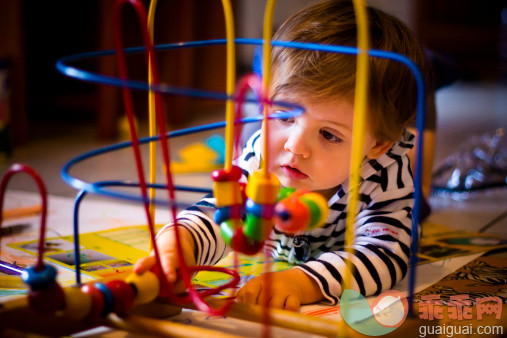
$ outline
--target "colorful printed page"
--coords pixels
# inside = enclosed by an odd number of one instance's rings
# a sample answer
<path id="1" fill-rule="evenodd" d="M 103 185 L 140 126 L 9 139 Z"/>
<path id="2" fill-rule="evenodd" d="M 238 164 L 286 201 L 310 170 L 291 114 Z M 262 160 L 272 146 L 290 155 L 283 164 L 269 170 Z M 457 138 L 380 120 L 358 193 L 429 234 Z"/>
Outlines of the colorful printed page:
<path id="1" fill-rule="evenodd" d="M 92 279 L 109 277 L 120 272 L 129 271 L 138 259 L 148 254 L 150 248 L 148 231 L 146 226 L 130 226 L 83 234 L 79 236 L 80 243 L 81 271 L 84 278 Z M 500 248 L 507 246 L 507 240 L 483 234 L 457 231 L 437 224 L 425 223 L 423 227 L 423 236 L 420 242 L 419 259 L 419 264 L 445 260 L 453 257 L 470 255 Z M 216 265 L 232 269 L 237 269 L 241 279 L 239 288 L 252 278 L 268 271 L 281 271 L 293 266 L 286 262 L 269 260 L 262 254 L 255 256 L 238 255 L 238 262 L 234 263 L 234 255 L 230 254 Z M 63 285 L 73 284 L 71 271 L 75 270 L 73 235 L 46 239 L 45 260 L 66 271 Z M 223 273 L 204 271 L 199 273 L 192 279 L 198 288 L 213 288 L 226 283 L 231 279 Z M 20 256 L 28 254 L 36 256 L 38 241 L 29 241 L 8 244 L 10 248 L 19 252 Z M 234 290 L 223 290 L 222 296 L 231 296 Z"/>

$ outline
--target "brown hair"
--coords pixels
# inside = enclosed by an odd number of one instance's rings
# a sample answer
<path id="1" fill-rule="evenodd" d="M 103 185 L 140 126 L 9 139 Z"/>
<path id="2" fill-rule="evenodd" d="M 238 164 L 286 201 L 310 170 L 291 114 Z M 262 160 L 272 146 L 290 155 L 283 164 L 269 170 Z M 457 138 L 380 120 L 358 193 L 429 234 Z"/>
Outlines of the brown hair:
<path id="1" fill-rule="evenodd" d="M 332 97 L 343 97 L 352 101 L 355 87 L 356 63 L 356 56 L 343 54 L 279 47 L 274 46 L 272 54 L 273 76 L 277 81 L 273 84 L 273 93 L 289 90 L 310 96 L 316 101 Z M 396 61 L 370 57 L 369 94 L 368 98 L 369 114 L 372 136 L 379 141 L 394 141 L 398 140 L 407 124 L 415 115 L 417 94 L 414 77 L 406 66 Z M 349 0 L 327 0 L 306 7 L 287 20 L 278 30 L 274 36 L 274 40 L 308 42 L 356 47 L 356 24 L 353 3 Z M 367 10 L 368 22 L 370 29 L 370 49 L 391 51 L 404 55 L 410 59 L 426 74 L 426 70 L 422 49 L 412 31 L 398 19 L 379 10 L 371 7 Z"/>

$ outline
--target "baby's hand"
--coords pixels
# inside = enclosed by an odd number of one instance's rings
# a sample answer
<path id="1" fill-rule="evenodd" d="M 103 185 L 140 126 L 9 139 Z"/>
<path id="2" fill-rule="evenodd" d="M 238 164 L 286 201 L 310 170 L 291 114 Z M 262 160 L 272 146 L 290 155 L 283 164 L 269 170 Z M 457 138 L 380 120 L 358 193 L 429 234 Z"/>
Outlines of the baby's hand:
<path id="1" fill-rule="evenodd" d="M 161 265 L 163 272 L 167 279 L 167 281 L 173 284 L 173 293 L 179 293 L 184 291 L 185 287 L 182 281 L 179 277 L 178 271 L 180 264 L 177 251 L 175 233 L 175 227 L 170 227 L 158 236 L 157 241 L 157 246 L 161 261 Z M 194 248 L 194 240 L 190 233 L 184 227 L 179 227 L 178 230 L 180 237 L 180 241 L 185 264 L 190 267 L 195 265 Z M 133 269 L 136 274 L 141 274 L 154 268 L 156 264 L 156 260 L 154 251 L 152 251 L 149 256 L 144 257 L 137 261 Z"/>
<path id="2" fill-rule="evenodd" d="M 238 301 L 253 304 L 262 305 L 266 296 L 269 298 L 268 303 L 268 307 L 294 311 L 298 311 L 301 304 L 306 304 L 316 302 L 322 299 L 323 296 L 317 284 L 301 270 L 293 268 L 288 270 L 261 275 L 247 282 L 238 292 L 236 296 Z M 269 291 L 268 289 L 267 276 L 271 278 Z"/>

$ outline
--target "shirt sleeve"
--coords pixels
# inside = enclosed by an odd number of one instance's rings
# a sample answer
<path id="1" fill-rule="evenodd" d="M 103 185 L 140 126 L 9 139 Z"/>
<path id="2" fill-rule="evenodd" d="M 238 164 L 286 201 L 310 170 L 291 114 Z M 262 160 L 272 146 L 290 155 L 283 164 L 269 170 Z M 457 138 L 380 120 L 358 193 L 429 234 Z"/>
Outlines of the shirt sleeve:
<path id="1" fill-rule="evenodd" d="M 351 268 L 351 288 L 366 296 L 375 295 L 391 288 L 406 275 L 410 251 L 411 238 L 413 198 L 413 185 L 404 188 L 385 191 L 376 194 L 362 211 L 356 217 L 353 242 L 350 248 L 352 253 L 347 253 L 345 249 L 321 254 L 316 260 L 305 263 L 297 267 L 305 272 L 317 282 L 327 302 L 337 304 L 342 291 L 342 283 L 348 263 Z"/>
<path id="2" fill-rule="evenodd" d="M 177 223 L 188 230 L 194 238 L 195 244 L 195 252 L 196 264 L 209 266 L 215 264 L 229 253 L 230 249 L 220 235 L 220 225 L 213 220 L 213 214 L 216 209 L 216 199 L 210 193 L 194 205 L 180 212 L 177 217 Z M 241 167 L 243 172 L 241 181 L 246 182 L 249 176 L 255 169 L 259 167 L 260 157 L 258 152 L 260 145 L 260 130 L 252 135 L 246 144 L 241 155 L 234 163 Z M 159 231 L 159 234 L 167 228 L 175 225 L 173 224 L 168 224 Z"/>

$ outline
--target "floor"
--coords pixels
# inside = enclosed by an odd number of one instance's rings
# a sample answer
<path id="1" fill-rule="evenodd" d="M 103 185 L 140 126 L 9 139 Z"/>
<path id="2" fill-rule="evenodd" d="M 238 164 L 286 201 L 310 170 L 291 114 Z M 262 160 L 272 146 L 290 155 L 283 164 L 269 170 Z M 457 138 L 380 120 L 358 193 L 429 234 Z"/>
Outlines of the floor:
<path id="1" fill-rule="evenodd" d="M 464 146 L 472 137 L 486 134 L 490 135 L 507 126 L 507 85 L 487 83 L 458 83 L 439 90 L 436 97 L 437 119 L 436 146 L 434 168 L 444 159 Z M 116 142 L 101 142 L 95 136 L 94 126 L 90 125 L 71 126 L 52 123 L 36 126 L 29 142 L 15 149 L 12 157 L 0 164 L 0 173 L 4 173 L 13 162 L 20 162 L 29 165 L 39 172 L 44 181 L 50 194 L 59 196 L 72 197 L 76 196 L 76 189 L 65 183 L 60 176 L 60 171 L 64 164 L 78 155 Z M 433 218 L 460 227 L 471 227 L 484 226 L 493 221 L 494 225 L 491 229 L 507 229 L 506 208 L 506 189 L 487 194 L 477 194 L 464 200 L 454 200 L 448 197 L 431 197 L 430 202 L 433 209 Z M 110 179 L 136 180 L 133 158 L 130 148 L 105 154 L 78 164 L 69 171 L 71 175 L 85 181 L 93 182 L 97 180 Z M 182 174 L 175 176 L 175 183 L 209 187 L 211 183 L 207 174 Z M 222 131 L 214 131 L 171 140 L 173 157 L 183 147 L 193 142 L 199 142 L 210 135 Z M 23 175 L 17 175 L 9 184 L 9 189 L 25 191 L 35 191 L 36 186 Z M 203 121 L 194 121 L 193 126 L 223 119 L 222 115 L 212 114 Z M 469 217 L 463 217 L 464 210 L 468 213 Z"/>

